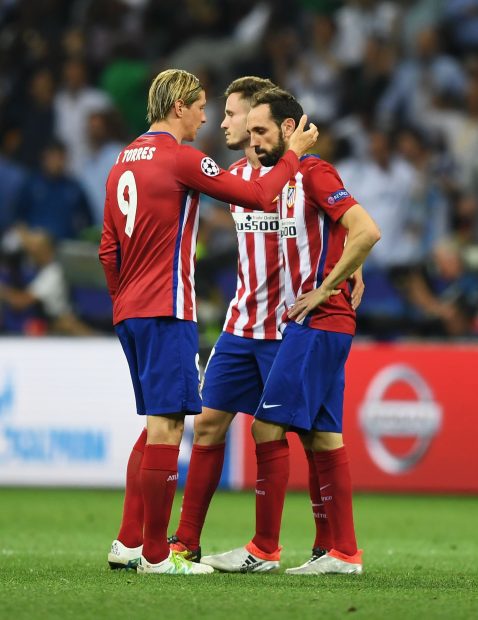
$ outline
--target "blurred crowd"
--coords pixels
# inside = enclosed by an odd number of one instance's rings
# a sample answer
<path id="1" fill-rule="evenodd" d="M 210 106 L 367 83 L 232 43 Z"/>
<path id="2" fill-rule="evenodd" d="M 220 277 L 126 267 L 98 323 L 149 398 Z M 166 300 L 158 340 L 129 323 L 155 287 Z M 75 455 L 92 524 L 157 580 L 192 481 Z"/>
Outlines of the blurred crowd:
<path id="1" fill-rule="evenodd" d="M 224 104 L 223 91 L 231 80 L 242 75 L 263 76 L 292 91 L 321 132 L 315 152 L 337 166 L 345 186 L 372 215 L 382 230 L 382 239 L 368 259 L 364 272 L 366 293 L 358 314 L 358 334 L 383 339 L 405 337 L 478 338 L 478 0 L 106 0 L 1 0 L 0 15 L 0 333 L 46 334 L 91 334 L 111 330 L 111 310 L 96 254 L 101 230 L 105 179 L 121 148 L 147 128 L 145 114 L 147 90 L 152 77 L 169 66 L 197 73 L 206 89 L 208 122 L 201 130 L 196 145 L 226 167 L 239 155 L 226 149 L 220 126 Z M 225 309 L 235 290 L 237 245 L 232 221 L 225 206 L 205 197 L 201 211 L 197 281 L 202 339 L 212 342 L 222 326 Z"/>

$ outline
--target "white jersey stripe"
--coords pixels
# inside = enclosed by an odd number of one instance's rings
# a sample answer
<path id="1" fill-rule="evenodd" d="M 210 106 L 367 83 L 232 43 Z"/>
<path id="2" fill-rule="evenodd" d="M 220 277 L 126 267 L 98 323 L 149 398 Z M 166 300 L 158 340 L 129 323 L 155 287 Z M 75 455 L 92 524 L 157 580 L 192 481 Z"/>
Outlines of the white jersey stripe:
<path id="1" fill-rule="evenodd" d="M 237 336 L 261 339 L 281 339 L 280 329 L 284 307 L 284 279 L 282 271 L 282 258 L 280 246 L 279 214 L 273 211 L 266 213 L 260 210 L 255 211 L 231 204 L 231 211 L 234 215 L 238 241 L 238 272 L 236 293 L 229 306 L 224 325 L 224 330 Z M 230 171 L 249 181 L 253 175 L 261 176 L 269 172 L 268 167 L 255 171 L 245 159 Z"/>
<path id="2" fill-rule="evenodd" d="M 180 247 L 179 249 L 177 271 L 177 282 L 176 305 L 176 317 L 180 319 L 184 319 L 184 283 L 182 269 L 183 239 L 184 231 L 189 215 L 191 204 L 192 191 L 190 191 L 187 196 L 184 211 L 184 215 L 182 223 Z"/>
<path id="3" fill-rule="evenodd" d="M 191 291 L 195 292 L 195 258 L 196 254 L 197 238 L 199 223 L 199 208 L 197 208 L 195 212 L 190 255 L 190 268 L 189 279 L 191 287 Z M 196 297 L 193 293 L 192 298 L 193 312 L 194 320 L 197 321 L 197 308 Z"/>

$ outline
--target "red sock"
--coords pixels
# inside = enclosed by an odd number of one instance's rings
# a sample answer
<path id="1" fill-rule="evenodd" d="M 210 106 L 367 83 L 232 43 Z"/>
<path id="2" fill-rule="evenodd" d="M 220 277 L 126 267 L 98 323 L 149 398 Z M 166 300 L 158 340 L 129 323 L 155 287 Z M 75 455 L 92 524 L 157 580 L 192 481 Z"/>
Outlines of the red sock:
<path id="1" fill-rule="evenodd" d="M 141 482 L 144 506 L 144 531 L 143 554 L 150 563 L 158 563 L 167 557 L 169 553 L 169 546 L 167 542 L 167 533 L 178 476 L 177 466 L 180 447 L 171 445 L 159 444 L 145 446 L 141 470 Z"/>
<path id="2" fill-rule="evenodd" d="M 182 505 L 180 521 L 176 534 L 180 541 L 191 549 L 197 549 L 200 544 L 200 538 L 206 516 L 212 497 L 218 486 L 223 468 L 225 449 L 225 443 L 209 446 L 193 445 Z"/>
<path id="3" fill-rule="evenodd" d="M 330 528 L 326 513 L 324 508 L 324 504 L 321 499 L 320 484 L 314 460 L 314 452 L 311 450 L 306 450 L 305 453 L 307 458 L 309 470 L 309 493 L 311 501 L 313 515 L 315 523 L 316 533 L 313 547 L 328 550 L 332 549 L 333 545 Z"/>
<path id="4" fill-rule="evenodd" d="M 354 528 L 352 504 L 352 488 L 348 460 L 345 445 L 337 449 L 314 453 L 314 459 L 320 484 L 321 500 L 324 504 L 332 536 L 333 548 L 346 555 L 354 555 L 357 551 L 357 547 Z"/>
<path id="5" fill-rule="evenodd" d="M 251 542 L 264 552 L 272 553 L 278 549 L 281 521 L 289 473 L 289 448 L 287 440 L 277 440 L 256 445 L 257 470 L 256 493 L 256 533 Z"/>
<path id="6" fill-rule="evenodd" d="M 135 444 L 130 455 L 127 467 L 125 492 L 122 521 L 117 539 L 121 541 L 125 546 L 133 548 L 141 545 L 143 541 L 143 499 L 141 489 L 140 472 L 144 449 L 148 432 L 144 429 Z"/>

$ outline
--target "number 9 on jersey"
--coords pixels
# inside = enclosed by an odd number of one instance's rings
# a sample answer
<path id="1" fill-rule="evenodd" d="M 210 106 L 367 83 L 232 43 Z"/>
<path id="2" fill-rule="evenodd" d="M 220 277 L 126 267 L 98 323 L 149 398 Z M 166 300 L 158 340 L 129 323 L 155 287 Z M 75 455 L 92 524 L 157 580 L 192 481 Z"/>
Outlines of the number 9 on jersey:
<path id="1" fill-rule="evenodd" d="M 132 171 L 126 170 L 119 179 L 117 190 L 117 197 L 118 205 L 122 213 L 127 216 L 125 228 L 125 234 L 130 237 L 132 236 L 135 220 L 137 205 L 137 188 L 135 178 Z"/>

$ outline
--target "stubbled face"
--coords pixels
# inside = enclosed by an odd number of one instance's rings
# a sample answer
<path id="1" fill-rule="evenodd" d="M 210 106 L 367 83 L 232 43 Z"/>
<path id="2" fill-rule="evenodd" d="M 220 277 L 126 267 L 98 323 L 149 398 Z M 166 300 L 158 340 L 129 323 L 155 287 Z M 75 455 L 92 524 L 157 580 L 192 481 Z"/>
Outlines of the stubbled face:
<path id="1" fill-rule="evenodd" d="M 232 150 L 239 150 L 243 149 L 249 145 L 249 136 L 247 132 L 247 116 L 250 110 L 250 105 L 248 100 L 243 98 L 240 93 L 233 93 L 226 99 L 225 112 L 225 116 L 220 128 L 224 129 L 227 147 Z"/>
<path id="2" fill-rule="evenodd" d="M 247 119 L 247 128 L 250 138 L 250 146 L 254 148 L 262 166 L 274 166 L 280 158 L 284 154 L 286 146 L 281 130 L 273 119 L 270 113 L 270 108 L 268 104 L 262 104 L 250 110 Z"/>
<path id="3" fill-rule="evenodd" d="M 199 129 L 207 120 L 205 111 L 206 103 L 206 96 L 204 91 L 201 91 L 199 98 L 187 108 L 186 105 L 183 109 L 182 125 L 183 131 L 183 140 L 188 141 L 194 141 Z"/>

